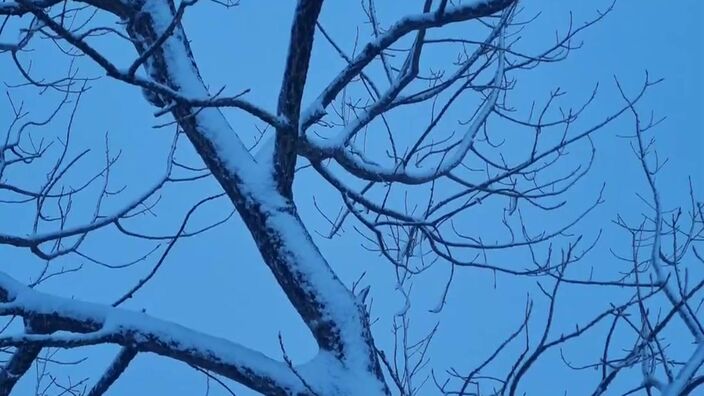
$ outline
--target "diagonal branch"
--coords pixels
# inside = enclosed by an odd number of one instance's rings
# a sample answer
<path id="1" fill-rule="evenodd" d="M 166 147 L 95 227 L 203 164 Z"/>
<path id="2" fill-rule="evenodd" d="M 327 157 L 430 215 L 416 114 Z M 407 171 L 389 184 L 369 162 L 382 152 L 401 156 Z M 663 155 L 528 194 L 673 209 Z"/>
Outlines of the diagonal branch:
<path id="1" fill-rule="evenodd" d="M 123 347 L 103 375 L 88 393 L 87 396 L 102 396 L 109 388 L 122 374 L 137 354 L 137 350 L 130 347 Z"/>
<path id="2" fill-rule="evenodd" d="M 20 379 L 31 367 L 34 360 L 38 357 L 41 350 L 41 346 L 34 345 L 18 347 L 7 363 L 0 370 L 0 396 L 9 396 L 16 384 Z"/>

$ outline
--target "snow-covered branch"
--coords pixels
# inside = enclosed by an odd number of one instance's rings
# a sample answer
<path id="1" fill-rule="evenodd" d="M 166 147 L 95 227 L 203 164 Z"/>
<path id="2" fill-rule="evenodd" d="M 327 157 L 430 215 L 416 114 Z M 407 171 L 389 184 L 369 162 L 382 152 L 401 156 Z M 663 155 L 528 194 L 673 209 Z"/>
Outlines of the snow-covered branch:
<path id="1" fill-rule="evenodd" d="M 29 369 L 56 350 L 108 344 L 121 348 L 86 393 L 101 396 L 145 352 L 181 361 L 218 382 L 232 380 L 266 395 L 432 395 L 429 370 L 440 394 L 484 394 L 489 385 L 497 395 L 522 393 L 527 379 L 554 348 L 599 336 L 604 322 L 612 324 L 592 367 L 601 373 L 594 395 L 604 394 L 618 375 L 640 364 L 642 376 L 629 374 L 639 388 L 669 396 L 692 391 L 702 383 L 704 330 L 693 305 L 704 289 L 704 280 L 691 287 L 695 273 L 681 270 L 683 257 L 691 253 L 704 263 L 694 246 L 704 240 L 704 205 L 693 199 L 687 226 L 675 214 L 668 220 L 653 178 L 660 165 L 646 159 L 652 144 L 641 140 L 639 125 L 634 145 L 653 195 L 641 224 L 634 226 L 619 217 L 615 223 L 630 235 L 629 253 L 613 252 L 620 267 L 610 271 L 570 270 L 601 250 L 602 229 L 585 233 L 579 225 L 608 199 L 609 189 L 585 176 L 597 161 L 595 136 L 630 111 L 654 82 L 647 80 L 625 105 L 607 103 L 593 111 L 597 87 L 574 103 L 563 89 L 519 85 L 520 75 L 542 64 L 558 62 L 580 47 L 574 36 L 602 19 L 614 6 L 581 25 L 566 24 L 547 45 L 532 43 L 534 19 L 519 0 L 423 1 L 423 11 L 393 7 L 377 11 L 373 0 L 362 1 L 362 22 L 343 33 L 340 25 L 325 31 L 321 25 L 348 19 L 328 20 L 331 10 L 350 11 L 334 1 L 296 0 L 285 23 L 266 11 L 258 23 L 287 28 L 280 76 L 266 76 L 257 89 L 274 94 L 275 111 L 250 102 L 247 88 L 234 95 L 210 87 L 203 71 L 218 67 L 227 73 L 218 77 L 235 86 L 259 76 L 240 76 L 238 62 L 256 62 L 260 37 L 223 37 L 201 20 L 210 7 L 231 6 L 237 1 L 159 0 L 0 0 L 2 54 L 23 84 L 9 86 L 10 118 L 0 149 L 0 204 L 13 218 L 1 223 L 0 248 L 35 254 L 19 271 L 32 271 L 32 283 L 18 282 L 19 277 L 0 271 L 0 316 L 9 320 L 0 333 L 0 348 L 10 356 L 0 370 L 0 396 L 8 395 Z M 118 307 L 146 284 L 160 281 L 156 274 L 185 248 L 173 249 L 178 242 L 224 223 L 201 218 L 200 207 L 216 200 L 223 213 L 237 214 L 278 286 L 309 331 L 318 351 L 302 364 L 280 335 L 282 363 L 233 341 Z M 89 149 L 74 156 L 67 135 L 37 138 L 34 129 L 52 132 L 51 120 L 66 103 L 74 103 L 67 129 L 70 133 L 81 93 L 100 86 L 83 72 L 108 75 L 104 82 L 142 91 L 155 117 L 164 117 L 185 140 L 172 142 L 165 175 L 139 187 L 141 192 L 107 208 L 123 192 L 109 176 L 116 161 L 105 138 L 105 166 L 92 166 L 89 178 L 72 173 Z M 437 371 L 429 362 L 433 337 L 445 331 L 441 323 L 419 338 L 409 321 L 418 312 L 436 316 L 455 299 L 450 287 L 461 281 L 460 270 L 491 271 L 496 289 L 506 276 L 532 278 L 525 291 L 548 299 L 542 304 L 529 297 L 516 329 L 475 371 Z M 354 269 L 337 272 L 343 263 L 313 237 L 301 198 L 339 192 L 339 201 L 312 202 L 330 224 L 329 238 L 352 229 L 362 236 L 362 246 L 392 266 L 377 273 L 390 276 L 403 310 L 377 321 L 377 284 L 363 285 L 370 277 L 348 283 Z M 115 270 L 144 260 L 158 250 L 159 259 L 111 307 L 39 292 L 47 279 L 75 269 L 56 266 L 88 262 Z M 594 316 L 565 333 L 561 297 L 567 287 L 618 290 Z M 145 256 L 126 265 L 105 264 L 81 250 L 112 230 L 116 236 L 156 246 Z M 60 103 L 48 119 L 26 121 L 22 91 L 39 92 Z M 681 318 L 696 342 L 683 363 L 662 340 Z M 33 61 L 45 44 L 71 61 L 68 74 L 57 79 Z M 151 144 L 169 144 L 137 134 L 117 143 L 139 151 L 152 171 L 155 156 Z M 224 246 L 224 264 L 238 265 L 241 253 L 226 246 L 241 236 L 224 227 L 210 250 Z M 506 374 L 489 374 L 522 339 L 526 343 Z M 200 180 L 211 184 L 189 189 L 189 195 L 159 198 L 173 192 L 164 186 Z M 219 39 L 234 56 L 198 59 L 193 53 L 210 50 Z M 417 303 L 418 289 L 439 284 L 427 310 Z M 388 318 L 393 322 L 393 345 L 373 335 Z M 343 62 L 337 71 L 313 62 L 329 58 L 322 51 Z M 421 283 L 415 279 L 430 269 L 444 281 Z M 144 226 L 136 216 L 171 225 L 160 230 Z M 75 216 L 93 194 L 87 217 Z M 544 326 L 536 341 L 531 330 L 538 319 Z M 51 163 L 54 152 L 45 141 L 57 142 L 59 159 Z M 133 249 L 131 245 L 113 256 L 118 260 Z M 217 312 L 224 319 L 236 317 L 234 312 Z M 328 217 L 330 204 L 343 208 Z M 123 44 L 137 51 L 126 58 Z M 115 114 L 134 108 L 114 106 Z M 136 110 L 128 118 L 142 123 Z M 191 34 L 203 25 L 207 34 Z M 397 301 L 384 301 L 384 311 Z M 255 134 L 255 145 L 244 145 Z M 181 219 L 177 232 L 169 229 Z"/>
<path id="2" fill-rule="evenodd" d="M 305 393 L 303 385 L 284 363 L 275 361 L 260 353 L 230 341 L 209 335 L 169 322 L 153 318 L 145 314 L 45 294 L 29 288 L 4 273 L 0 273 L 0 296 L 5 302 L 0 304 L 0 316 L 17 315 L 24 318 L 42 321 L 43 325 L 64 331 L 54 334 L 28 334 L 8 335 L 0 337 L 0 346 L 51 346 L 67 348 L 104 343 L 111 343 L 133 348 L 141 352 L 151 352 L 186 362 L 220 374 L 265 394 L 282 395 Z"/>

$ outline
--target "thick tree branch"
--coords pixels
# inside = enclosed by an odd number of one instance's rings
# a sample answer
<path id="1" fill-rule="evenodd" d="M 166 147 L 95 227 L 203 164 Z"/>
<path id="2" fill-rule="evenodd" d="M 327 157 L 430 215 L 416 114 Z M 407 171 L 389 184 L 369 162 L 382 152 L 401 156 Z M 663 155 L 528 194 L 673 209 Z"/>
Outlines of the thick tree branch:
<path id="1" fill-rule="evenodd" d="M 9 396 L 16 384 L 20 379 L 31 367 L 33 363 L 38 357 L 41 350 L 41 346 L 33 345 L 19 347 L 12 355 L 9 360 L 0 370 L 0 396 Z"/>
<path id="2" fill-rule="evenodd" d="M 192 364 L 228 377 L 262 393 L 276 395 L 305 394 L 305 389 L 284 363 L 277 362 L 258 352 L 224 339 L 207 335 L 169 322 L 156 319 L 144 314 L 54 296 L 38 292 L 23 285 L 7 275 L 0 272 L 0 294 L 9 302 L 0 304 L 0 315 L 16 315 L 41 322 L 45 325 L 72 332 L 68 334 L 29 334 L 0 337 L 0 346 L 35 347 L 39 346 L 74 347 L 104 343 L 117 344 L 143 352 L 151 352 Z"/>
<path id="3" fill-rule="evenodd" d="M 357 375 L 372 375 L 383 393 L 387 393 L 375 352 L 364 307 L 340 281 L 321 254 L 302 222 L 291 199 L 280 193 L 269 167 L 252 159 L 222 115 L 215 109 L 194 109 L 184 104 L 172 108 L 172 113 L 191 141 L 198 153 L 230 198 L 250 231 L 264 259 L 289 299 L 310 329 L 321 349 L 330 353 L 341 361 L 346 370 Z M 150 62 L 145 63 L 150 76 L 156 81 L 174 89 L 202 95 L 206 92 L 201 80 L 186 37 L 181 26 L 176 26 L 173 34 L 153 55 Z M 142 9 L 131 24 L 130 34 L 137 44 L 140 53 L 150 47 L 168 27 L 176 11 L 175 6 L 171 4 L 151 3 Z M 294 88 L 287 88 L 297 92 L 303 88 L 294 83 Z"/>
<path id="4" fill-rule="evenodd" d="M 123 347 L 105 372 L 88 393 L 87 396 L 102 396 L 123 373 L 132 360 L 137 354 L 137 350 L 131 347 Z"/>

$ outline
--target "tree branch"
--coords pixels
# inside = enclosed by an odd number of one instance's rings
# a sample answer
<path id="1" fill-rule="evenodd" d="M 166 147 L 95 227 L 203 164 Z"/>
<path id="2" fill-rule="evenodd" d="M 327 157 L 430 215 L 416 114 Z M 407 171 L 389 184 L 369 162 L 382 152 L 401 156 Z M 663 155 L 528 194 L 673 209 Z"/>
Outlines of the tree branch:
<path id="1" fill-rule="evenodd" d="M 308 69 L 312 50 L 316 24 L 323 2 L 322 0 L 298 0 L 293 19 L 284 75 L 278 101 L 278 114 L 286 120 L 286 125 L 277 129 L 274 151 L 274 171 L 278 189 L 281 194 L 287 197 L 292 198 L 292 185 L 297 155 L 296 147 L 299 136 L 299 117 L 302 97 L 308 73 Z"/>
<path id="2" fill-rule="evenodd" d="M 291 373 L 285 364 L 273 360 L 260 353 L 230 341 L 195 331 L 173 323 L 153 318 L 145 314 L 45 294 L 26 287 L 4 273 L 0 273 L 0 294 L 9 302 L 0 304 L 0 315 L 16 315 L 41 321 L 48 326 L 55 326 L 71 333 L 53 334 L 29 334 L 0 337 L 0 346 L 37 347 L 51 346 L 68 348 L 105 343 L 117 344 L 143 352 L 151 352 L 201 367 L 232 379 L 262 393 L 276 395 L 303 394 L 305 390 L 299 380 Z"/>

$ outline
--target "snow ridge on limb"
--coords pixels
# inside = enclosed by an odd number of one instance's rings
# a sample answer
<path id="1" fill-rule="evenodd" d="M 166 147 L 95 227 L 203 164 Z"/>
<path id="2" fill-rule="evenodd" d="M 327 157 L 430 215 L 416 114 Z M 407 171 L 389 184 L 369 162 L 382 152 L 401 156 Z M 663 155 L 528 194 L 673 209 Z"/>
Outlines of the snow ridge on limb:
<path id="1" fill-rule="evenodd" d="M 211 171 L 231 198 L 255 239 L 261 253 L 282 287 L 306 322 L 322 348 L 333 352 L 340 357 L 355 354 L 347 346 L 359 347 L 363 334 L 363 310 L 355 301 L 352 295 L 338 279 L 318 250 L 297 214 L 296 208 L 290 199 L 278 193 L 268 162 L 255 163 L 218 109 L 194 109 L 180 104 L 173 108 L 173 114 Z M 165 41 L 160 51 L 154 51 L 153 59 L 145 64 L 152 78 L 181 92 L 197 95 L 206 93 L 182 29 L 178 26 L 171 37 Z M 169 24 L 174 8 L 158 2 L 146 2 L 130 33 L 141 42 L 140 47 L 147 48 Z M 349 321 L 350 316 L 360 324 L 353 331 L 340 325 Z M 373 349 L 367 346 L 365 355 L 373 359 Z M 344 308 L 338 306 L 345 300 Z"/>
<path id="2" fill-rule="evenodd" d="M 199 154 L 228 195 L 245 221 L 268 265 L 292 303 L 309 327 L 321 347 L 343 362 L 340 366 L 350 372 L 372 372 L 381 394 L 388 393 L 381 377 L 364 309 L 336 276 L 320 253 L 303 225 L 291 200 L 277 192 L 269 161 L 256 163 L 218 109 L 210 107 L 199 107 L 187 102 L 176 102 L 167 107 L 193 144 Z M 153 55 L 142 64 L 152 81 L 173 91 L 184 97 L 207 97 L 208 93 L 200 76 L 184 32 L 180 24 L 172 24 L 177 9 L 172 2 L 147 1 L 123 17 L 139 52 L 150 50 Z M 168 39 L 160 39 L 167 29 L 172 29 Z M 104 338 L 98 337 L 90 342 L 108 342 Z M 26 339 L 16 339 L 11 342 L 22 344 Z M 162 42 L 158 49 L 152 45 L 158 41 Z"/>
<path id="3" fill-rule="evenodd" d="M 30 9 L 22 2 L 8 1 L 10 2 L 6 2 L 0 3 L 0 15 L 15 16 L 20 16 L 30 12 Z M 36 0 L 28 2 L 35 7 L 41 8 L 45 8 L 57 4 L 61 2 L 61 0 Z"/>
<path id="4" fill-rule="evenodd" d="M 286 365 L 269 358 L 260 353 L 230 341 L 195 331 L 174 323 L 153 318 L 145 314 L 50 295 L 33 290 L 4 273 L 0 273 L 0 298 L 6 302 L 0 303 L 0 315 L 12 314 L 42 322 L 46 326 L 56 326 L 57 330 L 71 331 L 73 333 L 51 334 L 34 334 L 12 335 L 0 337 L 0 346 L 49 346 L 69 348 L 102 343 L 111 343 L 133 348 L 141 352 L 151 352 L 193 364 L 233 379 L 251 388 L 266 394 L 281 395 L 305 393 L 303 386 Z"/>

